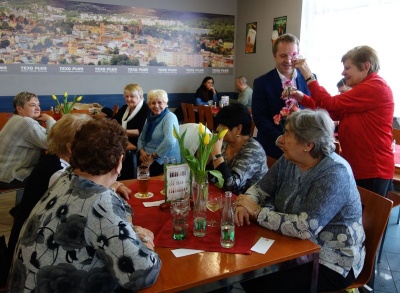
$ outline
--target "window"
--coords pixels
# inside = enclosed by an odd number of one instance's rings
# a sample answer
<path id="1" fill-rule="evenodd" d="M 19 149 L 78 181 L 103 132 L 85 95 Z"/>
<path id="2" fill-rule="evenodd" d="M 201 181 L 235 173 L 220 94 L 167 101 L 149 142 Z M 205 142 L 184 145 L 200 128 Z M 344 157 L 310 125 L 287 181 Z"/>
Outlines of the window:
<path id="1" fill-rule="evenodd" d="M 383 77 L 392 89 L 395 103 L 395 109 L 394 116 L 400 117 L 400 54 L 397 56 L 398 45 L 398 30 L 400 23 L 400 18 L 398 14 L 400 10 L 400 0 L 311 0 L 303 0 L 300 52 L 305 58 L 321 84 L 332 94 L 337 94 L 336 84 L 342 78 L 341 74 L 343 70 L 341 59 L 344 54 L 353 47 L 361 45 L 369 45 L 377 51 L 380 62 L 380 68 L 379 75 Z"/>

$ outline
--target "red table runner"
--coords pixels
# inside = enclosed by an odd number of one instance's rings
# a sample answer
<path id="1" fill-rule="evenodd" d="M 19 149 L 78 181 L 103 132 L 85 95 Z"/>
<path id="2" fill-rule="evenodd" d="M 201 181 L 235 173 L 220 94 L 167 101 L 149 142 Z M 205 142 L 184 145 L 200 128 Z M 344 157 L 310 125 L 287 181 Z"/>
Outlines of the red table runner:
<path id="1" fill-rule="evenodd" d="M 219 227 L 207 227 L 206 237 L 195 237 L 193 234 L 193 215 L 191 211 L 188 217 L 188 225 L 186 239 L 182 240 L 174 240 L 172 237 L 172 219 L 169 210 L 163 211 L 158 207 L 144 207 L 143 202 L 148 201 L 158 201 L 166 198 L 160 193 L 164 188 L 164 181 L 151 179 L 149 184 L 150 190 L 155 196 L 147 199 L 139 199 L 132 196 L 128 202 L 131 206 L 134 212 L 134 224 L 141 226 L 150 230 L 154 233 L 155 237 L 154 242 L 156 246 L 162 247 L 181 248 L 196 249 L 208 251 L 244 254 L 251 254 L 251 247 L 255 244 L 256 240 L 257 227 L 253 222 L 250 226 L 236 227 L 235 232 L 235 246 L 232 248 L 223 248 L 220 244 L 220 231 Z M 134 192 L 132 194 L 136 193 L 138 189 L 137 182 L 128 187 Z M 220 190 L 210 183 L 209 190 L 214 191 Z"/>

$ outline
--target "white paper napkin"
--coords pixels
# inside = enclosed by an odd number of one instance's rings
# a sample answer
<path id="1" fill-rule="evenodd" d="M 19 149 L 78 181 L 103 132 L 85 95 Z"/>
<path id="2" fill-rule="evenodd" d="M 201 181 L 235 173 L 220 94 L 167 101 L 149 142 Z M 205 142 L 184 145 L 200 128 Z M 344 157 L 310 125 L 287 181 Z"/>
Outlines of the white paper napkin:
<path id="1" fill-rule="evenodd" d="M 164 200 L 158 200 L 160 201 L 147 202 L 143 202 L 143 205 L 146 207 L 151 207 L 158 206 L 166 201 Z"/>
<path id="2" fill-rule="evenodd" d="M 172 250 L 172 254 L 173 253 L 175 257 L 181 257 L 193 254 L 198 254 L 196 253 L 204 252 L 204 250 L 187 249 L 174 249 L 176 250 Z"/>
<path id="3" fill-rule="evenodd" d="M 261 237 L 257 242 L 251 249 L 252 251 L 257 252 L 261 254 L 265 254 L 271 246 L 273 244 L 274 240 Z"/>

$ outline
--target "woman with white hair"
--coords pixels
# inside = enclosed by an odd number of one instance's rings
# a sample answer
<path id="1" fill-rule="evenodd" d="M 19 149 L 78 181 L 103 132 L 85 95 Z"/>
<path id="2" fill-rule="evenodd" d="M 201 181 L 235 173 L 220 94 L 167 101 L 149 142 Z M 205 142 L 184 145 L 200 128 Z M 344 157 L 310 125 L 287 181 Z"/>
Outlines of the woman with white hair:
<path id="1" fill-rule="evenodd" d="M 141 163 L 150 167 L 150 176 L 155 176 L 163 174 L 163 168 L 164 158 L 172 159 L 172 158 L 176 159 L 178 163 L 181 161 L 180 151 L 178 142 L 173 135 L 173 128 L 179 129 L 178 121 L 176 115 L 168 110 L 168 95 L 164 90 L 158 89 L 154 90 L 150 90 L 147 95 L 147 101 L 151 112 L 146 121 L 146 123 L 138 139 L 139 159 Z"/>

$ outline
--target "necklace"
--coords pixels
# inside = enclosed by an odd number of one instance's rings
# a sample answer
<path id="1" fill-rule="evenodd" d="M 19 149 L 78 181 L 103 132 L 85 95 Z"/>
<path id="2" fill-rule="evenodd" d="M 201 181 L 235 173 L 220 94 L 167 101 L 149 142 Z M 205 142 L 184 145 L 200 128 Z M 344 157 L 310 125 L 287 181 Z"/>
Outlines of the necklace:
<path id="1" fill-rule="evenodd" d="M 245 143 L 247 143 L 248 139 L 244 139 L 244 140 L 240 142 L 237 146 L 231 145 L 233 144 L 228 144 L 225 151 L 225 155 L 228 161 L 229 159 L 229 161 L 233 160 L 242 148 Z"/>

